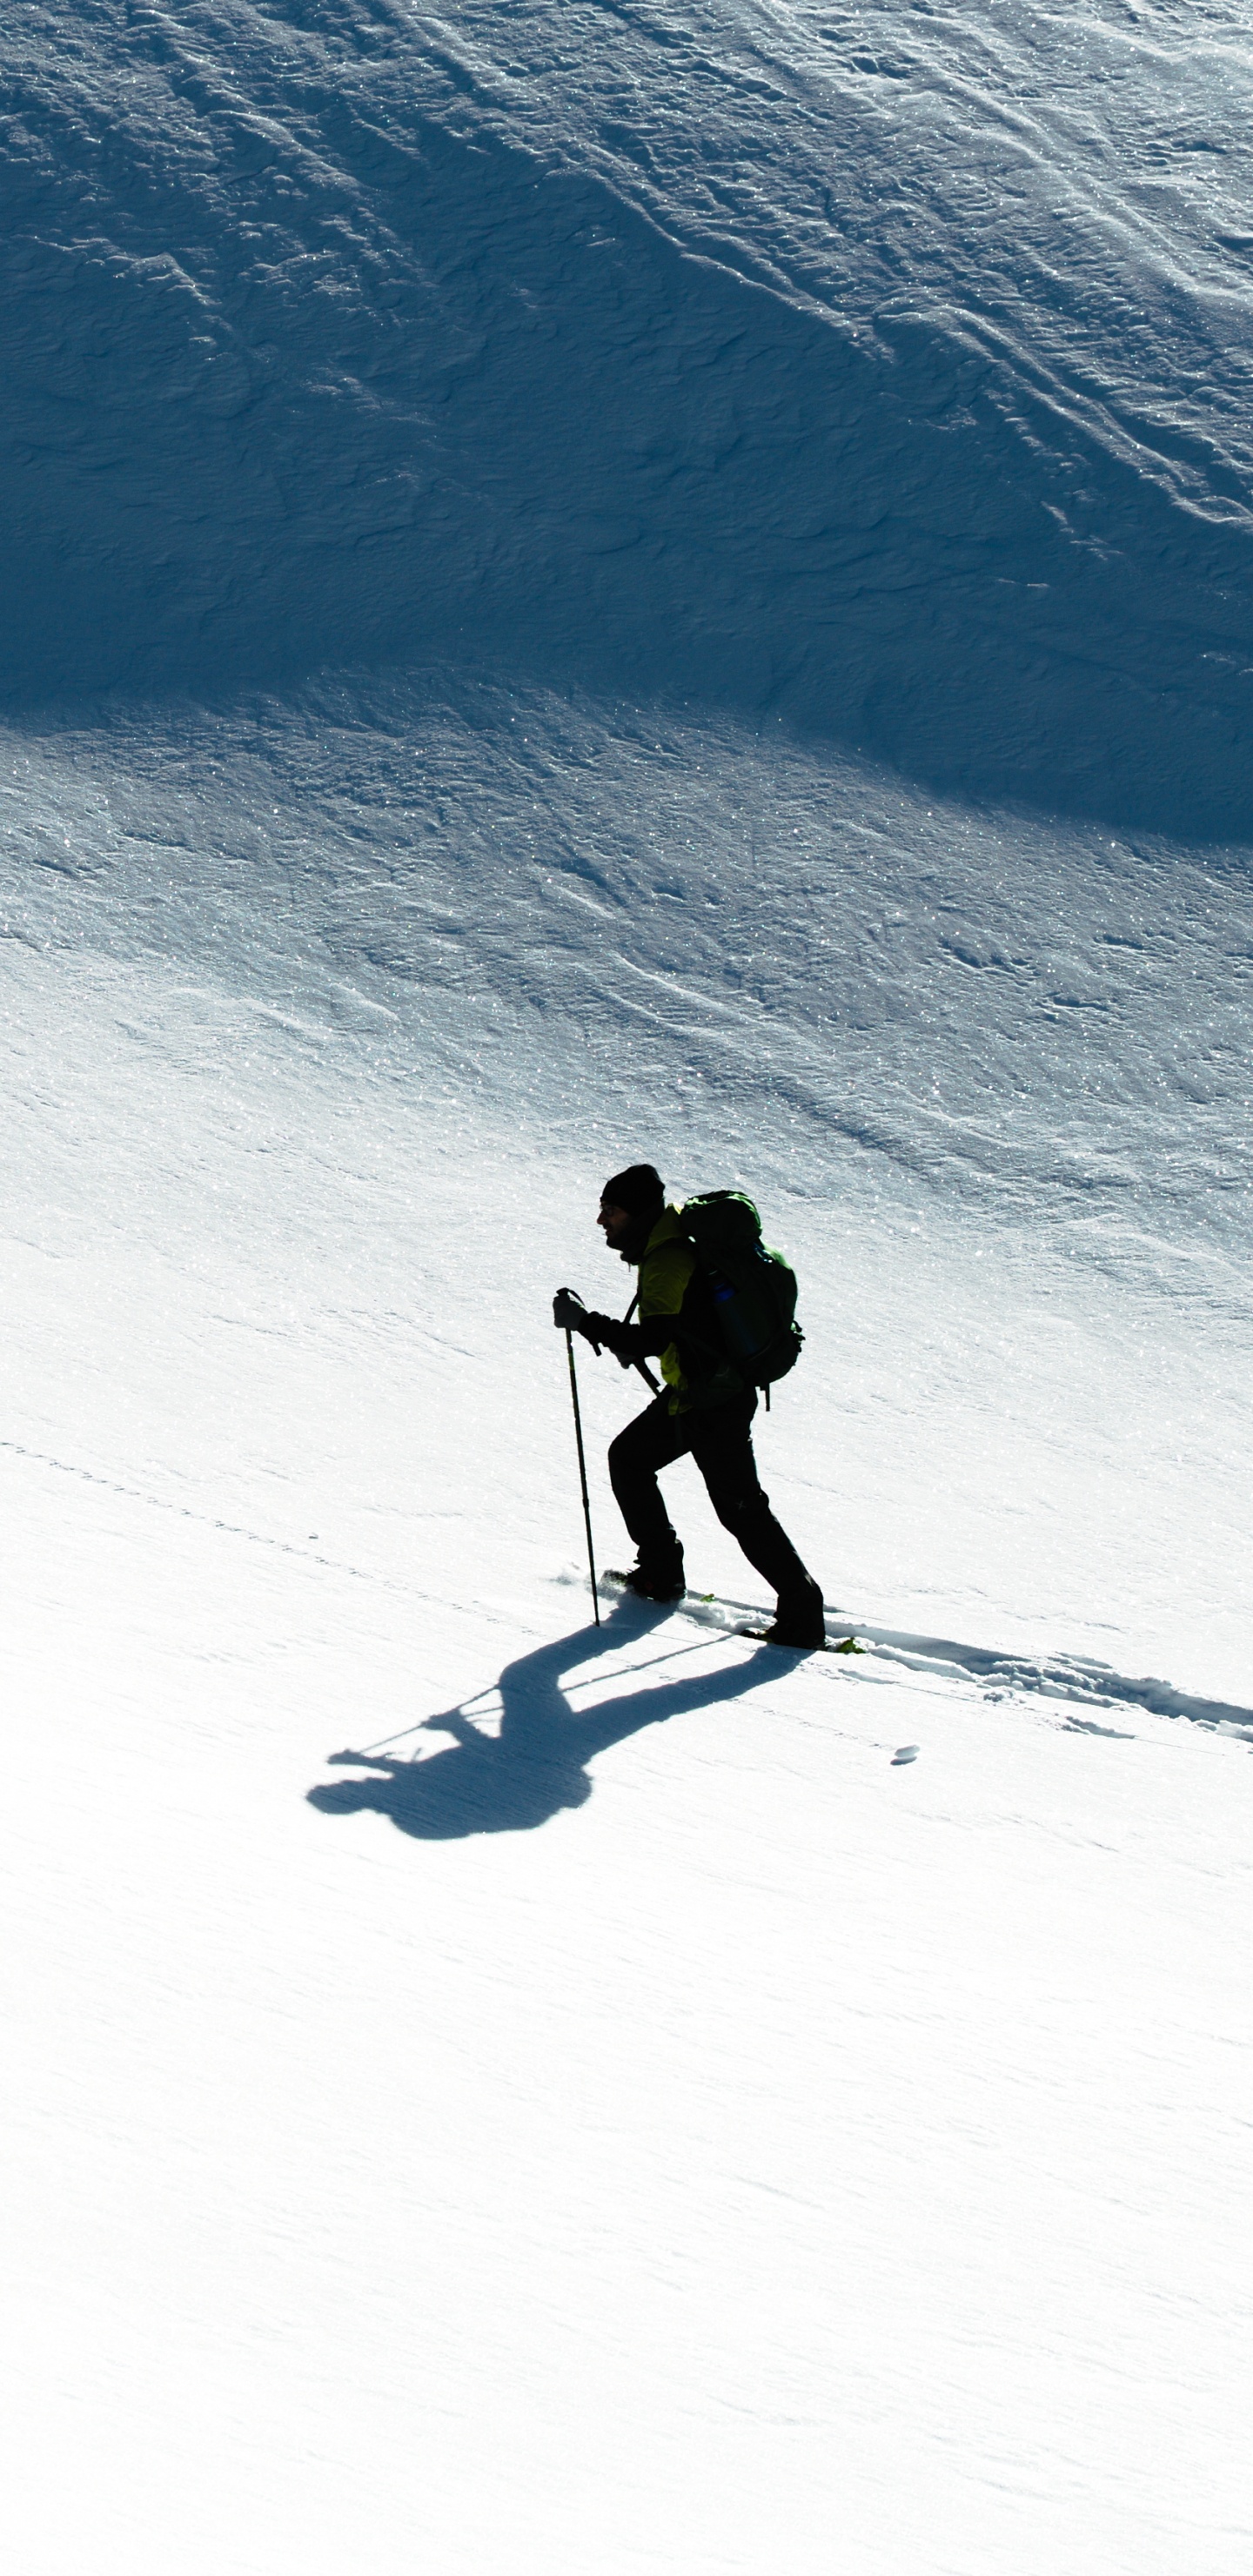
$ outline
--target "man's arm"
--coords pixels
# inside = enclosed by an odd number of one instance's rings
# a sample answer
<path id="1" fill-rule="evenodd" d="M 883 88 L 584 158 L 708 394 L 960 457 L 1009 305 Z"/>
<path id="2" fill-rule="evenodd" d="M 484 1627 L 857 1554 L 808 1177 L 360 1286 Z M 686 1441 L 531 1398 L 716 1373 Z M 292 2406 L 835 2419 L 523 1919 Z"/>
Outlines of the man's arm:
<path id="1" fill-rule="evenodd" d="M 555 1297 L 553 1307 L 554 1323 L 557 1327 L 579 1333 L 599 1352 L 602 1347 L 609 1349 L 626 1367 L 665 1350 L 673 1337 L 675 1319 L 659 1316 L 641 1323 L 626 1321 L 586 1308 L 574 1292 L 562 1288 Z"/>

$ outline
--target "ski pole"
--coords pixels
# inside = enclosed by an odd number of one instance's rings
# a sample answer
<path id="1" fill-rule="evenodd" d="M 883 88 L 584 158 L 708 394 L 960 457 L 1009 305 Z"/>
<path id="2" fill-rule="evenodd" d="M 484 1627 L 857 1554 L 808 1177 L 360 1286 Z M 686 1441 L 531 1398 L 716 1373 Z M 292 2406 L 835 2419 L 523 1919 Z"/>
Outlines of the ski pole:
<path id="1" fill-rule="evenodd" d="M 633 1360 L 623 1356 L 619 1363 L 625 1368 L 632 1366 L 637 1370 L 654 1396 L 661 1391 L 658 1380 L 654 1378 L 642 1357 L 636 1356 Z M 637 1292 L 633 1297 L 623 1320 L 629 1324 L 635 1313 L 639 1301 Z"/>
<path id="2" fill-rule="evenodd" d="M 566 1339 L 584 1519 L 586 1531 L 595 1625 L 599 1628 L 601 1624 L 595 1571 L 594 1552 L 579 1400 L 571 1329 L 566 1326 Z"/>

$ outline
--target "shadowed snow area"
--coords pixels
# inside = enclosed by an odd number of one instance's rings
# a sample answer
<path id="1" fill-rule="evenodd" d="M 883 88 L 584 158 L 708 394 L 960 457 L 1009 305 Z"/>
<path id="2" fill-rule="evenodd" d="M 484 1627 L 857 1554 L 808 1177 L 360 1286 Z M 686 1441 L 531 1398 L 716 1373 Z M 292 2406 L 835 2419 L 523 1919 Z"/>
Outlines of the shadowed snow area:
<path id="1" fill-rule="evenodd" d="M 1250 73 L 1237 16 L 1170 9 L 1082 20 L 1012 8 L 950 20 L 919 10 L 477 8 L 442 21 L 390 6 L 143 8 L 25 8 L 2 42 L 8 82 L 5 568 L 18 610 L 6 623 L 4 670 L 19 701 L 111 686 L 161 691 L 285 684 L 327 659 L 489 654 L 530 683 L 683 694 L 699 706 L 782 712 L 807 735 L 889 759 L 920 781 L 1197 837 L 1242 835 L 1250 823 L 1249 245 Z"/>
<path id="2" fill-rule="evenodd" d="M 29 0 L 1 28 L 0 912 L 6 1957 L 9 2560 L 27 2576 L 118 2566 L 133 2576 L 829 2576 L 1247 2576 L 1253 2525 L 1245 2430 L 1250 1766 L 1251 333 L 1253 76 L 1243 12 L 1227 6 L 511 5 L 431 13 L 391 0 Z M 829 1653 L 783 1655 L 740 1633 L 769 1607 L 686 1461 L 667 1480 L 693 1589 L 666 1615 L 589 1586 L 557 1284 L 621 1312 L 632 1289 L 593 1224 L 605 1174 L 646 1156 L 674 1191 L 743 1185 L 800 1272 L 804 1355 L 755 1428 L 764 1483 L 827 1596 Z M 603 1453 L 644 1390 L 578 1346 L 598 1566 L 626 1562 Z"/>

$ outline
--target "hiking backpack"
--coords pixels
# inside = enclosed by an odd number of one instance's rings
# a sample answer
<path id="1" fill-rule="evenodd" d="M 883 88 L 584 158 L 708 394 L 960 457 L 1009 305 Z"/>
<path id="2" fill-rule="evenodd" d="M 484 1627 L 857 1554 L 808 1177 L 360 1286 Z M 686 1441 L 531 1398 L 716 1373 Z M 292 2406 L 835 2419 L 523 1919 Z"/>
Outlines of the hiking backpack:
<path id="1" fill-rule="evenodd" d="M 751 1200 L 739 1191 L 715 1190 L 686 1200 L 679 1211 L 683 1228 L 709 1284 L 727 1355 L 743 1383 L 766 1388 L 789 1372 L 799 1356 L 804 1336 L 795 1320 L 798 1291 L 797 1277 L 781 1254 L 763 1245 L 760 1215 Z"/>

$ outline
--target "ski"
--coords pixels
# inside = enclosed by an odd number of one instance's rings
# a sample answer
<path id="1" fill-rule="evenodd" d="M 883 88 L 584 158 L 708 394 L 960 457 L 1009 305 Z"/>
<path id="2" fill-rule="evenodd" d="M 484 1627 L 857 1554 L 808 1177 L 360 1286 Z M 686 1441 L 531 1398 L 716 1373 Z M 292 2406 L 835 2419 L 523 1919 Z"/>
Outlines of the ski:
<path id="1" fill-rule="evenodd" d="M 614 1589 L 640 1601 L 643 1607 L 683 1612 L 699 1621 L 703 1611 L 728 1615 L 707 1621 L 726 1632 L 759 1642 L 776 1645 L 763 1625 L 739 1623 L 750 1606 L 709 1592 L 686 1591 L 680 1600 L 669 1602 L 651 1602 L 631 1590 L 625 1570 L 605 1568 L 600 1579 L 601 1585 Z M 778 1644 L 778 1651 L 795 1653 L 808 1652 L 848 1655 L 865 1653 L 867 1649 L 857 1641 L 855 1634 L 850 1633 L 841 1638 L 827 1638 L 808 1647 L 791 1647 Z"/>
<path id="2" fill-rule="evenodd" d="M 851 1635 L 837 1641 L 829 1639 L 805 1645 L 794 1645 L 775 1639 L 765 1627 L 738 1627 L 731 1632 L 743 1638 L 770 1645 L 779 1651 L 800 1654 L 816 1652 L 838 1655 L 862 1654 L 868 1651 Z"/>

